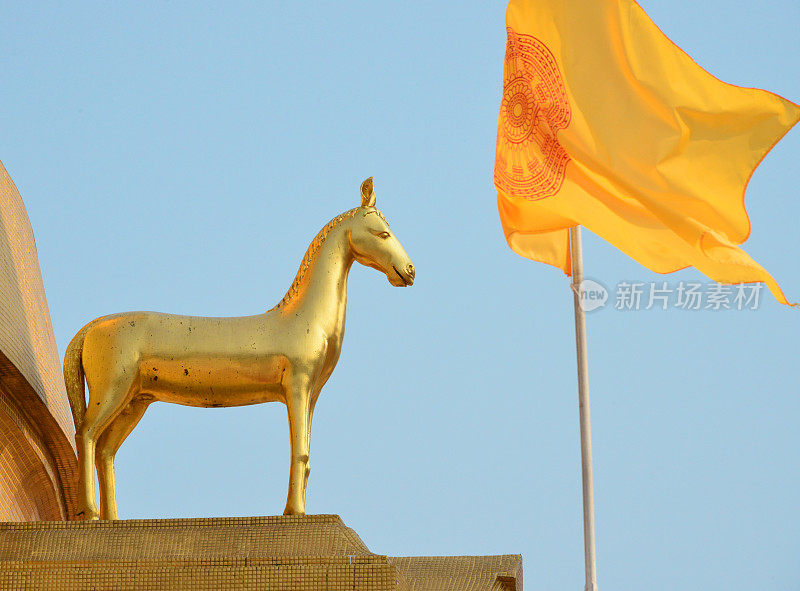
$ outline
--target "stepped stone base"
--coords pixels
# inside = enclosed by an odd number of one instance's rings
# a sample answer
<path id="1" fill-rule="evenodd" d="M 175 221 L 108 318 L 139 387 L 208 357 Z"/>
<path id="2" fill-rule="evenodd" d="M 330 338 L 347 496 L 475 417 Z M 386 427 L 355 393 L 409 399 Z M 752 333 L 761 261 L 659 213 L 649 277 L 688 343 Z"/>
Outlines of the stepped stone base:
<path id="1" fill-rule="evenodd" d="M 38 589 L 51 591 L 189 589 L 193 590 L 254 589 L 297 591 L 497 591 L 522 589 L 521 556 L 391 558 L 371 553 L 358 536 L 335 515 L 112 521 L 0 523 L 0 589 Z"/>

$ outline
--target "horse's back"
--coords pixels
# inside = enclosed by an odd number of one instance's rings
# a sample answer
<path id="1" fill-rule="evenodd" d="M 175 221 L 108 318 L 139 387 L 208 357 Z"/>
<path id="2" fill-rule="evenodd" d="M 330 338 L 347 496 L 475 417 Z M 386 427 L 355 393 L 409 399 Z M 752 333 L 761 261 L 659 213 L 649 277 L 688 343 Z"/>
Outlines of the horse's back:
<path id="1" fill-rule="evenodd" d="M 265 315 L 237 317 L 206 317 L 170 314 L 156 312 L 136 311 L 113 314 L 96 319 L 89 324 L 85 340 L 85 347 L 115 345 L 123 345 L 124 350 L 155 354 L 159 352 L 171 353 L 182 348 L 207 349 L 211 351 L 240 346 L 242 341 L 258 342 L 266 336 L 267 323 L 260 322 Z"/>

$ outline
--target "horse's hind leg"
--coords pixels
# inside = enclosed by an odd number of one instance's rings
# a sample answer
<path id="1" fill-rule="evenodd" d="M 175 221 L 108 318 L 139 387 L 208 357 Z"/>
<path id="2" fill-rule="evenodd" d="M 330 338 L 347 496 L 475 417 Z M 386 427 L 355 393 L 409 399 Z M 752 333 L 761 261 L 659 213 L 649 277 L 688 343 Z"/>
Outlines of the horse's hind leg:
<path id="1" fill-rule="evenodd" d="M 95 520 L 99 518 L 95 495 L 94 476 L 96 443 L 125 405 L 131 387 L 130 378 L 119 377 L 111 380 L 105 380 L 100 385 L 88 380 L 90 394 L 86 414 L 76 436 L 79 468 L 78 515 L 87 520 Z"/>
<path id="2" fill-rule="evenodd" d="M 137 397 L 119 412 L 117 416 L 106 429 L 97 442 L 95 458 L 100 494 L 100 518 L 106 520 L 114 520 L 118 519 L 115 485 L 114 459 L 117 452 L 124 441 L 138 423 L 152 400 Z"/>

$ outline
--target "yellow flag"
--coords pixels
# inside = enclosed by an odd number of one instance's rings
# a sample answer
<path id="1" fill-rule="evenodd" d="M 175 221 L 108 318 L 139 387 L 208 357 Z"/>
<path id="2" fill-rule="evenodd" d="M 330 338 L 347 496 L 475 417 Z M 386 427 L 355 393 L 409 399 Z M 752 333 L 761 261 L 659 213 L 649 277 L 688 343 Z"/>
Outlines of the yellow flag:
<path id="1" fill-rule="evenodd" d="M 751 232 L 743 195 L 751 175 L 764 156 L 800 118 L 800 106 L 770 92 L 722 83 L 699 66 L 659 30 L 634 0 L 510 0 L 507 12 L 507 46 L 497 140 L 495 178 L 501 222 L 510 247 L 522 256 L 557 266 L 570 275 L 568 228 L 581 224 L 655 272 L 666 273 L 691 266 L 720 283 L 764 282 L 780 302 L 788 303 L 773 277 L 738 247 Z"/>

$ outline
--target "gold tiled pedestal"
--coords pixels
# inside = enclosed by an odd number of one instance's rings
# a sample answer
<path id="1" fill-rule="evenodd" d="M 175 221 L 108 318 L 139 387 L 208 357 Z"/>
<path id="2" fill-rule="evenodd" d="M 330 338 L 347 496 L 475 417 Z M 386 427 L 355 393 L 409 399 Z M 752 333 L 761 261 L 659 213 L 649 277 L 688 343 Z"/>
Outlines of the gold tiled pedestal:
<path id="1" fill-rule="evenodd" d="M 464 591 L 522 589 L 521 556 L 407 558 L 391 558 L 371 553 L 358 536 L 335 515 L 308 516 L 151 520 L 127 520 L 108 522 L 37 522 L 0 524 L 0 589 L 84 590 L 219 589 L 259 589 L 295 591 L 389 591 Z"/>

